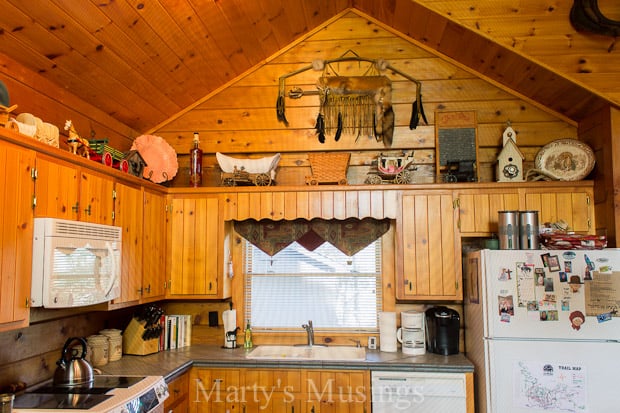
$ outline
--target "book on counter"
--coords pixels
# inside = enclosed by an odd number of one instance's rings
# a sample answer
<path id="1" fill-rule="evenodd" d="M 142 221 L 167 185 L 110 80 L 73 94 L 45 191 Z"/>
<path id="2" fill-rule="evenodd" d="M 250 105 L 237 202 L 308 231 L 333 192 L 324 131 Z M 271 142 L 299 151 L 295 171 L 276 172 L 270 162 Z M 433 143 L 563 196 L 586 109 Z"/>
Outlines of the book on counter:
<path id="1" fill-rule="evenodd" d="M 160 336 L 160 350 L 170 350 L 185 347 L 191 345 L 192 320 L 191 315 L 187 314 L 181 315 L 162 315 L 160 322 L 164 333 Z"/>

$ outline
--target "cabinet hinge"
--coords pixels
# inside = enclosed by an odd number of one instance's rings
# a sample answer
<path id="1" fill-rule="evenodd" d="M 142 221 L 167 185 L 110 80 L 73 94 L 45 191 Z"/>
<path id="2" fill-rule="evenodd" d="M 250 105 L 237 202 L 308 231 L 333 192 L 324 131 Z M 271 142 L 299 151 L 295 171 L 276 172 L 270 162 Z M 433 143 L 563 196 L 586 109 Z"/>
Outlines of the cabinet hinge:
<path id="1" fill-rule="evenodd" d="M 33 180 L 37 181 L 36 180 L 38 177 L 38 172 L 36 168 L 32 168 L 31 171 L 31 176 L 32 180 Z"/>
<path id="2" fill-rule="evenodd" d="M 117 196 L 116 190 L 114 190 L 116 189 L 112 190 L 112 199 L 115 200 L 116 200 Z"/>
<path id="3" fill-rule="evenodd" d="M 592 226 L 591 224 L 591 220 L 589 218 L 587 221 L 587 225 L 590 230 Z"/>
<path id="4" fill-rule="evenodd" d="M 111 217 L 112 215 L 112 221 L 116 220 L 115 219 L 115 211 L 112 211 Z"/>
<path id="5" fill-rule="evenodd" d="M 460 198 L 456 198 L 455 200 L 454 198 L 453 205 L 453 209 L 456 209 L 460 207 Z"/>
<path id="6" fill-rule="evenodd" d="M 32 207 L 33 209 L 36 208 L 37 204 L 37 199 L 36 195 L 33 195 L 32 198 Z"/>
<path id="7" fill-rule="evenodd" d="M 590 196 L 587 196 L 586 199 L 586 204 L 589 205 L 591 204 L 591 201 Z"/>

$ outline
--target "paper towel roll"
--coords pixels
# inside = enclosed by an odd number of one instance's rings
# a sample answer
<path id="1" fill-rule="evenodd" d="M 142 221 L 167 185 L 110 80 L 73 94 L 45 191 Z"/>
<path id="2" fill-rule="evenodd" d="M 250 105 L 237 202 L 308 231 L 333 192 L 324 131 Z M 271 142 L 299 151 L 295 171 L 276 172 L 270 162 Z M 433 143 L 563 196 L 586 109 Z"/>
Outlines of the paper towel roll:
<path id="1" fill-rule="evenodd" d="M 397 328 L 396 323 L 396 312 L 379 312 L 379 322 L 380 344 L 380 351 L 387 352 L 397 352 L 397 341 L 396 332 Z"/>
<path id="2" fill-rule="evenodd" d="M 224 348 L 236 348 L 236 337 L 234 340 L 232 335 L 230 336 L 227 334 L 230 332 L 236 332 L 237 325 L 236 314 L 236 310 L 232 309 L 223 311 L 222 315 L 224 328 Z"/>

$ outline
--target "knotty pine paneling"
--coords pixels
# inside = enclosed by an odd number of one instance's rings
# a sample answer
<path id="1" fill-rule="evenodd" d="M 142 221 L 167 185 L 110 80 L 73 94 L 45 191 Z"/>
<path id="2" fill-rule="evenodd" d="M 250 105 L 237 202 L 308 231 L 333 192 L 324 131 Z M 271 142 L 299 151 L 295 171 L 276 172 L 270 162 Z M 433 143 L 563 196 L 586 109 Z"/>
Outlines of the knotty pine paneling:
<path id="1" fill-rule="evenodd" d="M 159 126 L 153 133 L 164 137 L 179 154 L 179 173 L 170 186 L 187 186 L 188 153 L 194 130 L 199 132 L 204 153 L 203 164 L 205 171 L 203 186 L 219 186 L 219 168 L 213 154 L 220 152 L 239 157 L 260 157 L 283 153 L 276 177 L 276 185 L 304 185 L 310 170 L 306 153 L 316 151 L 346 151 L 354 153 L 347 175 L 350 184 L 362 184 L 378 155 L 388 152 L 397 154 L 413 150 L 416 157 L 414 176 L 415 182 L 432 182 L 435 144 L 434 129 L 434 111 L 476 110 L 477 114 L 481 164 L 480 176 L 486 181 L 494 181 L 495 158 L 501 149 L 501 136 L 509 120 L 517 133 L 517 143 L 525 155 L 526 165 L 532 165 L 538 149 L 554 139 L 578 137 L 576 127 L 554 114 L 473 73 L 410 39 L 397 34 L 390 29 L 355 12 L 349 12 L 317 29 L 305 38 L 182 114 Z M 412 104 L 415 99 L 415 85 L 399 74 L 388 71 L 382 73 L 392 79 L 392 98 L 395 115 L 395 132 L 392 146 L 388 147 L 372 138 L 344 134 L 337 143 L 330 134 L 324 144 L 319 143 L 314 128 L 319 108 L 319 96 L 310 94 L 297 99 L 285 98 L 288 127 L 277 121 L 275 110 L 279 77 L 310 64 L 316 59 L 331 59 L 352 52 L 369 59 L 385 59 L 398 70 L 422 81 L 423 103 L 429 124 L 420 123 L 414 131 L 409 128 Z M 327 66 L 326 72 L 309 70 L 286 79 L 286 92 L 297 86 L 308 92 L 316 91 L 316 82 L 324 73 L 357 76 L 368 70 L 369 64 L 357 62 L 346 62 Z"/>

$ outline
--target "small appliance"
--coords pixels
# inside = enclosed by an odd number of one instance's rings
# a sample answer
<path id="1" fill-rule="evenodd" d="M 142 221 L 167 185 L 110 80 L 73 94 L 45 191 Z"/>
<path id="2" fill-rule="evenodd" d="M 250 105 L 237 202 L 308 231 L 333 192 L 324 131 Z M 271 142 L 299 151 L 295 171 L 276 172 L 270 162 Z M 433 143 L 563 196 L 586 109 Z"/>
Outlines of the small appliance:
<path id="1" fill-rule="evenodd" d="M 425 343 L 424 313 L 412 310 L 401 312 L 401 326 L 397 331 L 397 338 L 402 346 L 402 351 L 404 354 L 417 355 L 425 354 L 426 350 Z"/>
<path id="2" fill-rule="evenodd" d="M 51 218 L 35 218 L 33 229 L 33 247 L 31 301 L 31 307 L 67 308 L 92 305 L 112 300 L 120 296 L 121 248 L 122 228 L 113 226 Z"/>
<path id="3" fill-rule="evenodd" d="M 460 316 L 456 310 L 442 306 L 426 309 L 427 343 L 429 351 L 438 354 L 444 355 L 459 354 L 459 348 Z"/>

